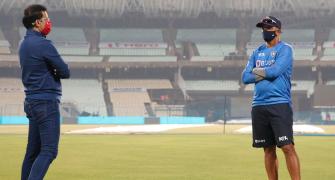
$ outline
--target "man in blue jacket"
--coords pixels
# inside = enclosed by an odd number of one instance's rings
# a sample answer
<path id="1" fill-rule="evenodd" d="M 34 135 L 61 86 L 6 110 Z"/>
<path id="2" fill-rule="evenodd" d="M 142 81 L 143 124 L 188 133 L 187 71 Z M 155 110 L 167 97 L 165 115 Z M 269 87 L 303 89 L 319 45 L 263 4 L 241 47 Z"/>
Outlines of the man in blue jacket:
<path id="1" fill-rule="evenodd" d="M 60 79 L 64 79 L 69 78 L 70 74 L 68 66 L 63 60 L 53 45 L 51 41 L 45 38 L 51 30 L 51 22 L 48 16 L 47 9 L 41 5 L 31 5 L 24 10 L 23 24 L 27 30 L 24 39 L 20 45 L 19 54 L 20 62 L 22 73 L 22 81 L 25 88 L 26 98 L 24 104 L 24 109 L 29 121 L 29 125 L 28 142 L 25 156 L 22 167 L 21 180 L 42 180 L 46 173 L 50 164 L 57 156 L 60 131 L 60 116 L 59 105 L 62 92 L 61 83 Z"/>
<path id="2" fill-rule="evenodd" d="M 253 147 L 263 148 L 265 155 L 265 167 L 269 180 L 278 180 L 278 161 L 276 153 L 276 146 L 283 150 L 286 160 L 286 164 L 292 180 L 300 180 L 300 165 L 298 157 L 294 147 L 293 134 L 293 114 L 291 106 L 291 80 L 293 57 L 292 47 L 284 42 L 280 41 L 281 29 L 281 22 L 275 17 L 270 16 L 263 19 L 261 22 L 257 23 L 256 27 L 262 28 L 263 38 L 266 43 L 257 48 L 250 57 L 246 66 L 242 74 L 242 80 L 244 84 L 249 84 L 254 83 L 255 87 L 252 106 L 252 119 L 253 141 Z"/>

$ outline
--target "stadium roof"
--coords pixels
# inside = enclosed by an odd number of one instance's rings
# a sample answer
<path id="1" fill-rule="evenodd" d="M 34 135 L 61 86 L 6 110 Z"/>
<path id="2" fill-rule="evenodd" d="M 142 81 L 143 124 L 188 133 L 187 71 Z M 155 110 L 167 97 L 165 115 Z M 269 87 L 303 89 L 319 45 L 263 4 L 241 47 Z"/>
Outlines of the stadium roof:
<path id="1" fill-rule="evenodd" d="M 237 16 L 259 16 L 277 13 L 290 12 L 297 17 L 308 17 L 333 16 L 335 11 L 335 4 L 334 0 L 252 0 L 2 0 L 0 3 L 0 9 L 1 13 L 8 14 L 12 13 L 17 9 L 21 10 L 28 5 L 31 4 L 37 3 L 46 5 L 51 11 L 66 11 L 69 15 L 74 16 L 82 15 L 100 17 L 117 17 L 129 13 L 143 13 L 148 17 L 177 17 L 186 18 L 184 17 L 194 18 L 198 17 L 200 13 L 207 12 L 212 12 L 216 13 L 218 17 Z"/>

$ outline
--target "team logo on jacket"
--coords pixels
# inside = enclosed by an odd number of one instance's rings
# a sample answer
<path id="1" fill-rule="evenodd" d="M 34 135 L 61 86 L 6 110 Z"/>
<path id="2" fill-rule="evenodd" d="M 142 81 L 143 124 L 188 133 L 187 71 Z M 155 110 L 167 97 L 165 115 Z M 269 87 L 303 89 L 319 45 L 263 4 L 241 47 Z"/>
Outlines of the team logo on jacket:
<path id="1" fill-rule="evenodd" d="M 276 62 L 274 61 L 276 60 L 256 60 L 256 65 L 257 69 L 259 67 L 269 67 Z"/>
<path id="2" fill-rule="evenodd" d="M 264 57 L 265 55 L 265 53 L 261 52 L 262 53 L 258 53 L 259 58 L 260 57 Z"/>
<path id="3" fill-rule="evenodd" d="M 274 58 L 276 55 L 276 51 L 272 51 L 271 53 L 271 57 Z"/>
<path id="4" fill-rule="evenodd" d="M 257 60 L 256 63 L 256 67 L 258 67 L 256 68 L 261 67 L 261 60 Z"/>

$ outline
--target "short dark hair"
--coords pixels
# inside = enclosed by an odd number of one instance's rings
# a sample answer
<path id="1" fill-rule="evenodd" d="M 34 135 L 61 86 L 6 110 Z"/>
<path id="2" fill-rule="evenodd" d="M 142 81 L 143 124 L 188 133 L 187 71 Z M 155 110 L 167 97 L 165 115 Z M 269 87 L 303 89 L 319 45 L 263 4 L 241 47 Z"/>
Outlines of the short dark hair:
<path id="1" fill-rule="evenodd" d="M 34 27 L 34 24 L 33 24 L 37 19 L 41 19 L 43 16 L 43 11 L 47 11 L 47 8 L 45 6 L 37 4 L 35 4 L 28 6 L 24 11 L 24 18 L 23 16 L 22 22 L 26 29 L 29 29 Z"/>

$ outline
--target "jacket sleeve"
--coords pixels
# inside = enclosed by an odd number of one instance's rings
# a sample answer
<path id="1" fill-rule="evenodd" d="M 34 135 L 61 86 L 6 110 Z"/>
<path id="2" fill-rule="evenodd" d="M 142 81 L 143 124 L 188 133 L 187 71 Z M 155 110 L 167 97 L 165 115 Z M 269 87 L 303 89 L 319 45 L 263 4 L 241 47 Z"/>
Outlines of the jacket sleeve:
<path id="1" fill-rule="evenodd" d="M 256 78 L 255 74 L 252 73 L 253 68 L 255 67 L 254 62 L 254 52 L 250 57 L 246 66 L 242 73 L 242 82 L 245 84 L 249 84 L 254 83 L 256 82 Z"/>
<path id="2" fill-rule="evenodd" d="M 293 58 L 293 52 L 291 47 L 289 46 L 284 46 L 279 53 L 274 64 L 272 66 L 264 68 L 265 70 L 265 78 L 268 79 L 274 79 L 281 75 L 283 73 L 291 66 L 292 66 Z"/>
<path id="3" fill-rule="evenodd" d="M 50 41 L 46 41 L 43 55 L 49 65 L 54 68 L 56 76 L 62 79 L 66 79 L 70 77 L 70 71 L 68 66 L 61 57 L 58 52 L 54 46 Z"/>

